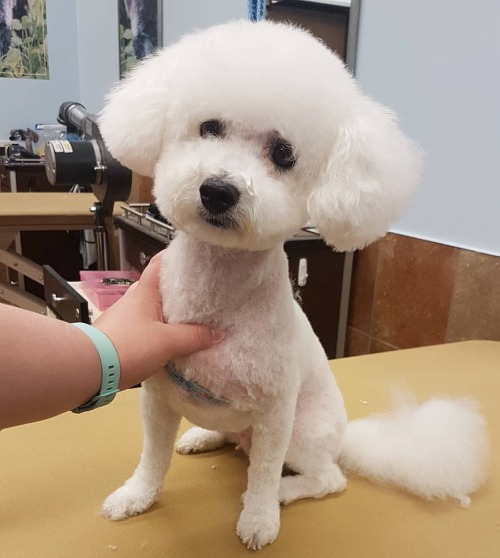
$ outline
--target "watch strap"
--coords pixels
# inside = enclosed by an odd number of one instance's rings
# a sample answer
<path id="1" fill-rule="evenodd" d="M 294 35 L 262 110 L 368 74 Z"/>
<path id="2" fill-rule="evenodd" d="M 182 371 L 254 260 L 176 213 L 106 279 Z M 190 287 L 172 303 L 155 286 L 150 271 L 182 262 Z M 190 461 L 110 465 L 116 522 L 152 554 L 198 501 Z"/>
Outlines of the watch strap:
<path id="1" fill-rule="evenodd" d="M 97 350 L 101 364 L 102 377 L 100 391 L 88 401 L 74 409 L 73 412 L 80 413 L 92 410 L 108 404 L 114 399 L 115 395 L 119 390 L 118 388 L 120 377 L 120 364 L 117 352 L 111 340 L 102 332 L 96 328 L 84 323 L 74 323 L 73 325 L 82 331 L 90 338 Z"/>

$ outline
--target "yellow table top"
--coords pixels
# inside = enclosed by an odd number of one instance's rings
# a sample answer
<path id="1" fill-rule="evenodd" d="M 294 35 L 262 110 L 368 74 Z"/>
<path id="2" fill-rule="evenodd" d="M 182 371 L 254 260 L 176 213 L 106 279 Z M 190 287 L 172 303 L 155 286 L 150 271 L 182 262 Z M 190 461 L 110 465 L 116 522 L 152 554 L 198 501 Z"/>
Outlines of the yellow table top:
<path id="1" fill-rule="evenodd" d="M 52 192 L 48 193 L 24 192 L 22 193 L 0 193 L 0 232 L 10 231 L 45 230 L 80 230 L 94 227 L 94 214 L 89 210 L 97 200 L 92 193 L 62 193 Z M 115 204 L 115 211 L 120 214 L 119 204 Z"/>
<path id="2" fill-rule="evenodd" d="M 120 394 L 110 406 L 82 415 L 67 414 L 44 422 L 0 431 L 0 555 L 10 558 L 151 557 L 173 558 L 250 556 L 234 532 L 240 508 L 240 495 L 245 488 L 246 459 L 230 447 L 211 453 L 192 456 L 175 455 L 160 501 L 146 514 L 116 523 L 105 520 L 98 513 L 101 500 L 132 473 L 141 452 L 141 422 L 138 407 L 138 389 Z M 282 509 L 280 535 L 276 542 L 260 551 L 260 556 L 295 558 L 500 558 L 500 450 L 494 446 L 500 435 L 500 342 L 471 341 L 460 343 L 350 358 L 332 362 L 351 418 L 386 409 L 390 386 L 407 386 L 421 399 L 435 395 L 470 396 L 478 399 L 489 424 L 493 447 L 488 484 L 475 495 L 469 509 L 464 509 L 454 502 L 430 502 L 353 477 L 344 493 L 319 500 L 302 500 Z"/>

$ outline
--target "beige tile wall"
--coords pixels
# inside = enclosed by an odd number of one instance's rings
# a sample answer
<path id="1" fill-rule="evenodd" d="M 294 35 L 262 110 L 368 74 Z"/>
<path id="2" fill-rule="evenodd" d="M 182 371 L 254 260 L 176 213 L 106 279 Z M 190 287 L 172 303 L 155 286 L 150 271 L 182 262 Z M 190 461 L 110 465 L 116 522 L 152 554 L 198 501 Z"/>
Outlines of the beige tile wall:
<path id="1" fill-rule="evenodd" d="M 496 257 L 391 233 L 376 243 L 355 254 L 351 293 L 346 352 L 349 356 L 470 339 L 487 339 L 500 340 L 500 257 Z"/>

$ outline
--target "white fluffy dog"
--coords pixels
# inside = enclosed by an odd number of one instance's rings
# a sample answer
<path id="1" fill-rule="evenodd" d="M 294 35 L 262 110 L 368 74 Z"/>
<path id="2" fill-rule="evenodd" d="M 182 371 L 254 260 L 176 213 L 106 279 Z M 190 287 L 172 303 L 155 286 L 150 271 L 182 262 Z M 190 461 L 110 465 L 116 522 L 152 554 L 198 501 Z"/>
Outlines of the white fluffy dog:
<path id="1" fill-rule="evenodd" d="M 177 449 L 182 453 L 211 450 L 233 441 L 249 452 L 248 484 L 236 530 L 247 547 L 256 549 L 275 540 L 280 526 L 280 504 L 341 491 L 347 486 L 341 467 L 404 486 L 426 497 L 456 497 L 464 501 L 481 484 L 484 446 L 483 420 L 470 403 L 435 400 L 412 410 L 404 408 L 392 415 L 347 424 L 343 400 L 321 346 L 300 306 L 294 300 L 283 242 L 309 221 L 316 226 L 325 240 L 339 251 L 360 248 L 384 234 L 389 223 L 397 216 L 418 181 L 418 158 L 412 145 L 399 130 L 392 112 L 362 95 L 341 61 L 309 33 L 280 23 L 239 21 L 191 34 L 140 64 L 109 96 L 100 118 L 101 130 L 112 155 L 138 173 L 154 177 L 154 192 L 161 211 L 180 231 L 165 254 L 162 277 L 163 313 L 170 322 L 205 323 L 227 331 L 226 341 L 210 349 L 173 362 L 142 386 L 142 402 L 145 436 L 142 458 L 133 476 L 104 502 L 104 515 L 115 520 L 143 512 L 156 501 L 169 465 L 181 416 L 198 425 L 179 439 Z M 282 478 L 284 463 L 297 474 Z"/>

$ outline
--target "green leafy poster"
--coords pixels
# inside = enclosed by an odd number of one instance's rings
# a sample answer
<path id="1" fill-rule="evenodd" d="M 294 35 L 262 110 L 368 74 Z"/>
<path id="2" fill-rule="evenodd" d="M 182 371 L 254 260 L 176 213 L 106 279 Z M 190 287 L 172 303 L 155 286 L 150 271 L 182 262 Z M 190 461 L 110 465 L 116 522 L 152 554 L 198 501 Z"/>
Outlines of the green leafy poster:
<path id="1" fill-rule="evenodd" d="M 118 0 L 119 24 L 120 78 L 139 61 L 153 53 L 156 48 L 162 44 L 162 4 L 161 0 Z"/>
<path id="2" fill-rule="evenodd" d="M 49 79 L 47 37 L 46 0 L 0 0 L 0 77 L 9 78 Z"/>

